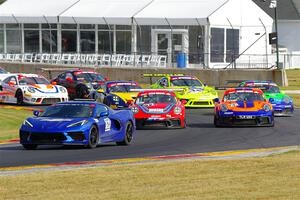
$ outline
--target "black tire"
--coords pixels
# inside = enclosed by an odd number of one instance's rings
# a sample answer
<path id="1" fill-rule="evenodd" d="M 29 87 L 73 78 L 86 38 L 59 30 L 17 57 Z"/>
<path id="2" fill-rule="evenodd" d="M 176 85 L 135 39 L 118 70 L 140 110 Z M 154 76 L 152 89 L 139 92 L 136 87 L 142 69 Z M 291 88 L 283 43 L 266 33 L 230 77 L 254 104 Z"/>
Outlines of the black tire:
<path id="1" fill-rule="evenodd" d="M 133 136 L 133 126 L 132 122 L 128 121 L 130 122 L 127 122 L 126 128 L 126 132 L 125 135 L 124 140 L 120 142 L 116 142 L 117 145 L 120 145 L 125 146 L 130 144 L 132 140 Z"/>
<path id="2" fill-rule="evenodd" d="M 91 149 L 94 148 L 96 148 L 98 144 L 98 140 L 99 134 L 97 127 L 94 125 L 93 125 L 90 130 L 89 132 L 88 143 L 87 147 Z"/>
<path id="3" fill-rule="evenodd" d="M 19 105 L 23 105 L 24 103 L 23 98 L 24 100 L 23 95 L 23 94 L 21 90 L 17 90 L 16 95 L 15 96 L 17 100 L 17 104 Z"/>
<path id="4" fill-rule="evenodd" d="M 219 122 L 218 124 L 218 120 L 216 116 L 214 116 L 214 126 L 216 127 L 220 127 Z"/>
<path id="5" fill-rule="evenodd" d="M 38 145 L 34 144 L 23 144 L 21 145 L 25 148 L 23 149 L 30 150 L 35 150 L 36 149 Z"/>
<path id="6" fill-rule="evenodd" d="M 80 84 L 81 85 L 77 85 L 75 89 L 76 91 L 76 98 L 83 99 L 84 99 L 88 98 L 89 92 L 89 91 L 86 85 Z"/>
<path id="7" fill-rule="evenodd" d="M 184 126 L 181 126 L 182 130 L 183 129 L 187 127 L 187 123 L 185 118 L 184 120 Z"/>

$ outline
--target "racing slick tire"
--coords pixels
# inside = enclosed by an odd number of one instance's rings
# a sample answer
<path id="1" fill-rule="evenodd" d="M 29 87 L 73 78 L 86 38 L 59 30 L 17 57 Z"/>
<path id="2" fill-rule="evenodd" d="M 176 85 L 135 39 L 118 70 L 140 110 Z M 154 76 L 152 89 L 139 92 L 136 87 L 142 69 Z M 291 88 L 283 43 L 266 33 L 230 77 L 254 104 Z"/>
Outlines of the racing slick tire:
<path id="1" fill-rule="evenodd" d="M 19 105 L 23 105 L 24 103 L 24 99 L 23 94 L 21 90 L 17 90 L 16 95 L 15 96 L 17 100 L 17 104 Z"/>
<path id="2" fill-rule="evenodd" d="M 130 122 L 127 122 L 126 128 L 126 132 L 125 135 L 124 140 L 120 142 L 116 142 L 117 145 L 120 145 L 125 146 L 130 144 L 132 140 L 133 136 L 133 126 L 132 122 L 128 121 Z"/>
<path id="3" fill-rule="evenodd" d="M 38 145 L 34 144 L 22 144 L 23 148 L 27 150 L 35 150 L 36 149 Z"/>
<path id="4" fill-rule="evenodd" d="M 183 121 L 183 126 L 179 127 L 183 129 L 187 127 L 187 123 L 185 118 Z"/>
<path id="5" fill-rule="evenodd" d="M 91 149 L 94 148 L 96 148 L 98 144 L 98 140 L 99 134 L 97 127 L 94 125 L 93 125 L 90 130 L 89 133 L 88 139 L 88 143 L 87 147 Z"/>
<path id="6" fill-rule="evenodd" d="M 76 98 L 78 98 L 83 99 L 88 98 L 89 92 L 89 91 L 86 85 L 80 84 L 81 85 L 77 85 L 75 89 L 76 91 Z"/>
<path id="7" fill-rule="evenodd" d="M 216 116 L 214 116 L 214 126 L 218 128 L 221 127 L 219 123 L 218 124 L 218 120 Z"/>

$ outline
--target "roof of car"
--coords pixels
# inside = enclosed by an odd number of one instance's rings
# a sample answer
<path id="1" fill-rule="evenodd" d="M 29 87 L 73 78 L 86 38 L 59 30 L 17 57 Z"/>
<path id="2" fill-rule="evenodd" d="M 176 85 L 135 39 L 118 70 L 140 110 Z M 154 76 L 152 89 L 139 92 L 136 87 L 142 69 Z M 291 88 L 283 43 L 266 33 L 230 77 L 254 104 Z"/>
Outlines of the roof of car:
<path id="1" fill-rule="evenodd" d="M 250 92 L 263 94 L 263 91 L 262 90 L 258 88 L 253 88 L 241 87 L 239 88 L 230 88 L 225 91 L 224 94 L 232 93 L 241 91 L 245 91 Z"/>
<path id="2" fill-rule="evenodd" d="M 153 89 L 146 89 L 148 90 L 141 91 L 139 94 L 139 95 L 153 93 L 161 93 L 169 95 L 176 96 L 174 92 L 171 90 L 167 90 Z"/>
<path id="3" fill-rule="evenodd" d="M 130 83 L 139 84 L 134 81 L 125 81 L 119 80 L 117 81 L 110 81 L 106 82 L 106 84 L 110 84 L 119 83 Z"/>

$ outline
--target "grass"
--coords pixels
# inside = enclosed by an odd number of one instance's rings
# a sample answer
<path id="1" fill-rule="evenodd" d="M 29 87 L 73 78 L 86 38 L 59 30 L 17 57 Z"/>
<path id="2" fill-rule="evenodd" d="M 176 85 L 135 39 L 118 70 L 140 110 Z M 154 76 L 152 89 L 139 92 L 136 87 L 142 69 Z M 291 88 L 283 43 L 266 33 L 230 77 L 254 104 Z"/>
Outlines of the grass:
<path id="1" fill-rule="evenodd" d="M 191 161 L 144 164 L 98 167 L 94 168 L 79 169 L 70 171 L 57 171 L 41 172 L 11 176 L 4 176 L 0 177 L 0 199 L 15 200 L 19 200 L 28 199 L 32 200 L 41 199 L 56 200 L 97 199 L 107 199 L 130 200 L 140 199 L 147 200 L 159 199 L 170 200 L 220 199 L 231 200 L 257 200 L 262 199 L 266 200 L 293 199 L 300 199 L 300 151 L 262 158 L 251 158 L 235 160 Z"/>
<path id="2" fill-rule="evenodd" d="M 23 110 L 19 110 L 3 108 L 0 107 L 0 128 L 1 126 L 0 135 L 0 141 L 3 140 L 5 140 L 14 139 L 18 137 L 18 132 L 21 125 L 25 118 L 32 115 L 32 113 L 28 111 Z"/>
<path id="3" fill-rule="evenodd" d="M 300 90 L 300 69 L 296 69 L 294 70 L 286 70 L 287 75 L 288 79 L 289 85 L 288 87 L 283 87 L 283 89 L 290 90 Z"/>

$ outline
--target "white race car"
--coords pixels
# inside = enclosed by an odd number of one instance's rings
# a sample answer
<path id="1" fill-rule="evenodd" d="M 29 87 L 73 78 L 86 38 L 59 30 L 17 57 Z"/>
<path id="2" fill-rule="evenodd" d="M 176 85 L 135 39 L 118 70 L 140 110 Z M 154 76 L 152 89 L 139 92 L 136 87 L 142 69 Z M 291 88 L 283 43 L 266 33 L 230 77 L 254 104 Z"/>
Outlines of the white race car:
<path id="1" fill-rule="evenodd" d="M 23 103 L 30 104 L 52 104 L 54 103 L 68 101 L 68 93 L 66 88 L 62 86 L 54 85 L 50 84 L 50 82 L 42 76 L 34 74 L 12 74 L 7 77 L 1 82 L 0 89 L 0 102 L 10 103 L 25 104 Z"/>

